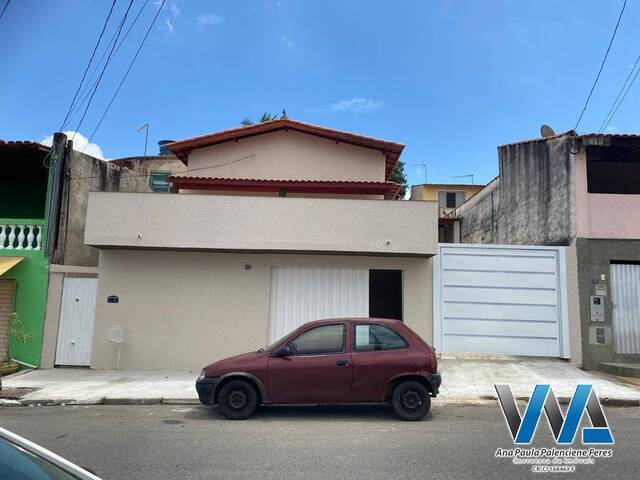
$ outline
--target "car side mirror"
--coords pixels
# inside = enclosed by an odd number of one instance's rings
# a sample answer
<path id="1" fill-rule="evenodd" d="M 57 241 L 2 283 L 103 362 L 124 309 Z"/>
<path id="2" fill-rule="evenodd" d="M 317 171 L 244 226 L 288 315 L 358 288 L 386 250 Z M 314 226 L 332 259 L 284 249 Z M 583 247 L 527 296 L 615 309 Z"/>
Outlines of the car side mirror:
<path id="1" fill-rule="evenodd" d="M 285 357 L 290 356 L 292 352 L 291 351 L 290 347 L 288 345 L 284 345 L 274 352 L 274 356 L 277 357 Z"/>

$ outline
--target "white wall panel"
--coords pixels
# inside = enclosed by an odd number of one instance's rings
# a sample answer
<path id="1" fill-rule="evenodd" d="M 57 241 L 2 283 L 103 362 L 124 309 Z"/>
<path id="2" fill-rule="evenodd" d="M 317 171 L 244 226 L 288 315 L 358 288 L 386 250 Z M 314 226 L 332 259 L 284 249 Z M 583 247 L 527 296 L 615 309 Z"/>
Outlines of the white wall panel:
<path id="1" fill-rule="evenodd" d="M 77 278 L 68 277 L 64 279 L 56 355 L 55 365 L 90 366 L 92 340 L 95 317 L 97 285 L 97 278 Z"/>
<path id="2" fill-rule="evenodd" d="M 306 322 L 319 319 L 349 317 L 368 317 L 369 297 L 369 271 L 365 269 L 336 269 L 290 268 L 272 267 L 271 272 L 270 316 L 269 341 L 272 342 L 282 337 Z"/>
<path id="3" fill-rule="evenodd" d="M 611 264 L 613 315 L 613 330 L 616 352 L 622 354 L 640 354 L 640 265 L 626 264 Z"/>

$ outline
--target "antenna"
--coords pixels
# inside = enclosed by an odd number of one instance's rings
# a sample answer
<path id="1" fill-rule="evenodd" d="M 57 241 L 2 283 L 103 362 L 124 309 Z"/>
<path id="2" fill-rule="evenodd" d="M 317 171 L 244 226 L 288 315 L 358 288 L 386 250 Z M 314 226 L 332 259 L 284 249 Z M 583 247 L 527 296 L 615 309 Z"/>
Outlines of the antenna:
<path id="1" fill-rule="evenodd" d="M 470 178 L 471 180 L 471 185 L 474 185 L 474 175 L 472 174 L 468 174 L 466 175 L 462 175 L 451 177 L 454 178 Z"/>
<path id="2" fill-rule="evenodd" d="M 146 123 L 144 125 L 140 127 L 137 131 L 140 132 L 144 127 L 145 131 L 145 142 L 144 154 L 145 158 L 147 155 L 147 151 L 148 135 L 149 125 L 150 124 Z"/>
<path id="3" fill-rule="evenodd" d="M 427 181 L 427 167 L 426 163 L 422 162 L 420 163 L 413 163 L 412 165 L 418 166 L 419 167 L 423 169 L 424 177 L 424 182 L 426 185 Z"/>

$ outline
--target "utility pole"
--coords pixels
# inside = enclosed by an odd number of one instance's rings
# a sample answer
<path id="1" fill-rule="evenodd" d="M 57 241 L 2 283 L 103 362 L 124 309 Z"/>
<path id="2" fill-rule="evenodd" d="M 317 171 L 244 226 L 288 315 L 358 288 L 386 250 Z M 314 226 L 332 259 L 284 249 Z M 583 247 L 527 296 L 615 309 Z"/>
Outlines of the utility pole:
<path id="1" fill-rule="evenodd" d="M 145 131 L 145 140 L 144 154 L 145 158 L 147 155 L 147 151 L 148 135 L 149 125 L 150 124 L 146 123 L 144 125 L 140 127 L 137 131 L 140 132 L 144 127 Z"/>
<path id="2" fill-rule="evenodd" d="M 48 209 L 48 220 L 46 228 L 45 247 L 45 256 L 49 258 L 54 254 L 58 239 L 60 206 L 61 200 L 61 190 L 62 176 L 67 164 L 67 156 L 72 154 L 72 142 L 67 143 L 67 136 L 57 131 L 54 135 L 52 144 L 50 148 L 50 160 L 49 162 L 51 171 L 50 175 L 51 183 L 50 191 L 51 191 Z"/>

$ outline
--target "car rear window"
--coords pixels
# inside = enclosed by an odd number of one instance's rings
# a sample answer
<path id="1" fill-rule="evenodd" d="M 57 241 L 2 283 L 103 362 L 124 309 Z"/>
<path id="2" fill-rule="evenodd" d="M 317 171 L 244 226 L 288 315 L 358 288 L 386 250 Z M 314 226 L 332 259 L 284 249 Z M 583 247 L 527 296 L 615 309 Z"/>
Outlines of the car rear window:
<path id="1" fill-rule="evenodd" d="M 383 350 L 403 348 L 408 346 L 407 342 L 398 334 L 390 328 L 386 326 L 377 324 L 355 324 L 355 351 L 364 351 Z"/>

